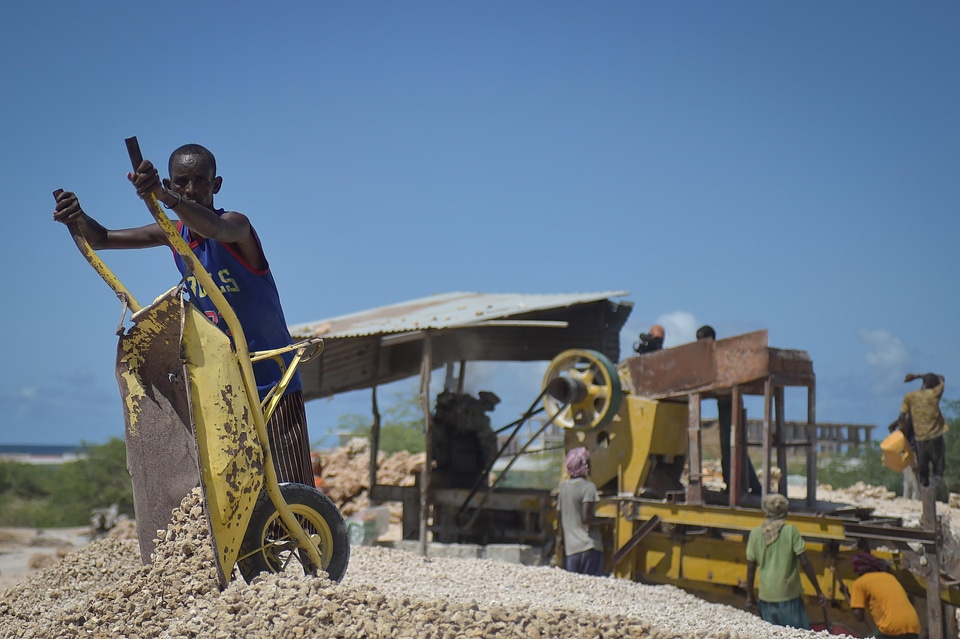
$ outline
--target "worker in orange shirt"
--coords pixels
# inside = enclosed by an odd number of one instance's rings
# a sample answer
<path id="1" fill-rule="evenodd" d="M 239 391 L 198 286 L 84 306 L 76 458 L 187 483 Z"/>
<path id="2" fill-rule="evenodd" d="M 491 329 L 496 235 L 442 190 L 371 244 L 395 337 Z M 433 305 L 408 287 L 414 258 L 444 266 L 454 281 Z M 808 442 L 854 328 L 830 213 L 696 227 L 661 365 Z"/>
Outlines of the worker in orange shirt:
<path id="1" fill-rule="evenodd" d="M 854 570 L 859 576 L 849 589 L 841 583 L 841 589 L 855 617 L 860 621 L 865 621 L 865 607 L 869 610 L 878 631 L 872 636 L 882 639 L 918 639 L 921 627 L 918 615 L 911 603 L 903 587 L 895 576 L 887 571 L 885 563 L 868 552 L 862 552 L 852 556 L 851 563 Z"/>

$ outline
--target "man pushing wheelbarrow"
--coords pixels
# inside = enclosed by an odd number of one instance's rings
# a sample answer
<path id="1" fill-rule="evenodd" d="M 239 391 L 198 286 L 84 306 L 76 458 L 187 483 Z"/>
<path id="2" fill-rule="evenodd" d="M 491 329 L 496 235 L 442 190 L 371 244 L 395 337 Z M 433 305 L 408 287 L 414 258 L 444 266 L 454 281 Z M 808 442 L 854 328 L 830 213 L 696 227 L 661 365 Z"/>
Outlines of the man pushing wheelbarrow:
<path id="1" fill-rule="evenodd" d="M 222 184 L 212 152 L 197 144 L 184 145 L 170 154 L 168 179 L 161 180 L 153 163 L 141 159 L 135 137 L 127 141 L 134 171 L 126 175 L 154 217 L 154 223 L 133 228 L 107 229 L 83 211 L 75 193 L 57 190 L 54 219 L 68 226 L 80 250 L 131 312 L 133 327 L 121 332 L 117 368 L 125 412 L 128 464 L 132 477 L 142 559 L 149 561 L 157 530 L 165 528 L 172 510 L 193 486 L 201 485 L 221 570 L 221 584 L 226 585 L 236 564 L 247 579 L 262 571 L 281 571 L 294 561 L 308 573 L 323 568 L 335 581 L 343 577 L 350 556 L 346 528 L 338 509 L 314 486 L 298 365 L 322 349 L 320 339 L 294 344 L 287 329 L 279 294 L 257 235 L 246 214 L 215 208 L 214 199 Z M 169 245 L 183 281 L 143 309 L 96 255 L 94 250 L 146 248 Z M 179 219 L 174 226 L 158 205 L 173 211 Z"/>

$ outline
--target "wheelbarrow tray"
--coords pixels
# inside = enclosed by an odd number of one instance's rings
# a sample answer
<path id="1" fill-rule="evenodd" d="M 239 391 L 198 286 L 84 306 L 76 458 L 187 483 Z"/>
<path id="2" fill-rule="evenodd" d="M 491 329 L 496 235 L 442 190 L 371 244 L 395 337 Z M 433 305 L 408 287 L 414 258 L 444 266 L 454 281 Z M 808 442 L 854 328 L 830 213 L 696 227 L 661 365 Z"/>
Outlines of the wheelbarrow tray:
<path id="1" fill-rule="evenodd" d="M 201 486 L 223 586 L 228 582 L 254 505 L 263 485 L 263 454 L 255 431 L 248 426 L 251 408 L 229 338 L 183 297 L 183 291 L 175 287 L 132 316 L 133 326 L 120 336 L 117 360 L 117 377 L 123 401 L 127 448 L 127 465 L 132 479 L 140 552 L 143 563 L 150 563 L 159 530 L 167 529 L 173 511 L 194 487 Z"/>

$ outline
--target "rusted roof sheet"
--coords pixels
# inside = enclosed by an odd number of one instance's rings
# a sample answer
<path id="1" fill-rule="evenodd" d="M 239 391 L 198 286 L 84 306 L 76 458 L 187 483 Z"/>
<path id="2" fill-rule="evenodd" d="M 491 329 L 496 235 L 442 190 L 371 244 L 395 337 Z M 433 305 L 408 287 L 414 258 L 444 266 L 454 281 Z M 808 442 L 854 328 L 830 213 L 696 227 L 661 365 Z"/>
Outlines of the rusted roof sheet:
<path id="1" fill-rule="evenodd" d="M 430 329 L 444 329 L 480 325 L 514 316 L 626 296 L 627 291 L 608 291 L 595 293 L 549 294 L 494 294 L 459 292 L 440 294 L 314 322 L 291 326 L 290 331 L 295 340 L 312 337 L 357 337 L 367 335 L 380 335 Z"/>
<path id="2" fill-rule="evenodd" d="M 594 293 L 558 294 L 489 294 L 456 292 L 428 297 L 325 320 L 289 327 L 294 339 L 321 336 L 324 340 L 323 356 L 307 363 L 300 370 L 305 400 L 313 399 L 387 383 L 419 374 L 425 336 L 431 334 L 433 368 L 456 361 L 528 361 L 549 360 L 567 348 L 586 348 L 600 351 L 616 362 L 619 358 L 619 333 L 632 309 L 632 302 L 611 300 L 628 294 L 622 291 Z"/>

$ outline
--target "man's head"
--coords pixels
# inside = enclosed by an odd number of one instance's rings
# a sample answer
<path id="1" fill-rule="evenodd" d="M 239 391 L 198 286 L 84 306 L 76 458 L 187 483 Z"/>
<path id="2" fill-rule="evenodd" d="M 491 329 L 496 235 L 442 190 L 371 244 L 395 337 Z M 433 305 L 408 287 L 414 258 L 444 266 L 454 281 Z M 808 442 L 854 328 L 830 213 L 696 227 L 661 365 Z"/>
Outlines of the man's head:
<path id="1" fill-rule="evenodd" d="M 789 503 L 786 497 L 778 493 L 771 493 L 763 498 L 761 506 L 765 516 L 769 519 L 785 519 L 789 509 Z"/>
<path id="2" fill-rule="evenodd" d="M 653 337 L 657 337 L 661 338 L 661 339 L 665 337 L 665 332 L 663 327 L 658 324 L 654 324 L 650 329 L 649 334 Z"/>
<path id="3" fill-rule="evenodd" d="M 716 340 L 716 333 L 713 327 L 709 325 L 704 325 L 699 328 L 696 333 L 696 340 L 711 339 Z"/>
<path id="4" fill-rule="evenodd" d="M 761 531 L 765 545 L 769 545 L 773 543 L 777 540 L 782 529 L 786 522 L 786 518 L 789 507 L 789 503 L 786 497 L 777 493 L 771 493 L 762 499 L 761 506 L 765 516 L 765 520 L 761 526 Z"/>
<path id="5" fill-rule="evenodd" d="M 585 447 L 578 447 L 570 450 L 567 454 L 565 461 L 565 467 L 570 478 L 585 477 L 589 474 L 590 464 L 590 457 L 589 453 Z"/>
<path id="6" fill-rule="evenodd" d="M 874 556 L 868 552 L 859 552 L 851 558 L 851 564 L 854 571 L 859 575 L 863 575 L 870 572 L 885 572 L 887 568 L 886 563 L 882 560 Z"/>
<path id="7" fill-rule="evenodd" d="M 171 154 L 168 164 L 169 179 L 163 181 L 164 187 L 179 194 L 188 200 L 200 204 L 209 208 L 213 208 L 213 196 L 220 191 L 223 179 L 216 175 L 216 161 L 214 155 L 206 148 L 197 144 L 188 144 L 180 147 Z"/>
<path id="8" fill-rule="evenodd" d="M 922 376 L 923 384 L 923 388 L 928 389 L 932 389 L 936 387 L 940 382 L 939 376 L 935 374 L 931 373 L 927 373 Z"/>

